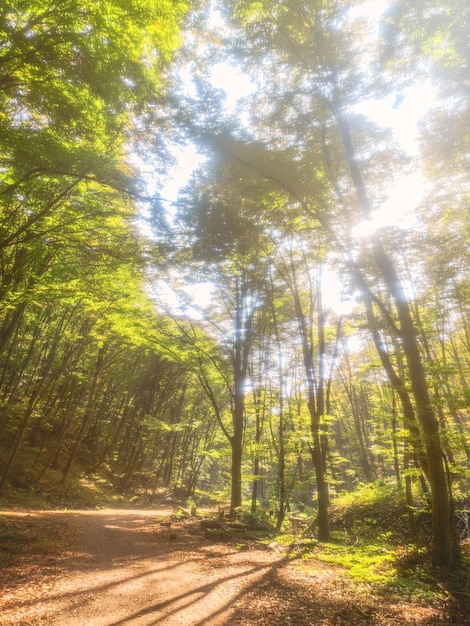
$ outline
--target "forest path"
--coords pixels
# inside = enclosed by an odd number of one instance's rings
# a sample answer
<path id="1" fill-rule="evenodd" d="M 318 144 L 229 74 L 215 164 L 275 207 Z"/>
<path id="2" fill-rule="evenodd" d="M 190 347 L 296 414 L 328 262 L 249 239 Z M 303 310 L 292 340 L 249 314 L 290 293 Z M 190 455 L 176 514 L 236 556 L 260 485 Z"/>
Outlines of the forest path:
<path id="1" fill-rule="evenodd" d="M 246 552 L 241 560 L 237 547 L 207 543 L 199 534 L 190 533 L 192 521 L 174 522 L 169 529 L 155 524 L 155 511 L 101 511 L 81 515 L 83 526 L 83 546 L 88 557 L 69 582 L 71 589 L 59 602 L 58 611 L 51 624 L 66 624 L 70 626 L 115 626 L 119 624 L 177 626 L 185 626 L 230 624 L 237 598 L 272 570 L 280 561 L 268 552 L 256 550 L 254 560 Z"/>
<path id="2" fill-rule="evenodd" d="M 61 511 L 1 511 L 0 522 L 3 540 L 0 544 L 0 626 L 235 626 L 390 626 L 470 623 L 461 619 L 462 609 L 450 616 L 448 602 L 435 604 L 404 597 L 400 594 L 384 593 L 370 586 L 358 586 L 342 569 L 313 558 L 306 563 L 274 542 L 270 547 L 242 535 L 236 539 L 211 535 L 207 537 L 196 518 L 174 519 L 168 527 L 170 510 L 109 510 Z"/>
<path id="3" fill-rule="evenodd" d="M 63 512 L 41 512 L 41 518 L 49 520 L 49 530 L 68 528 L 69 548 L 74 546 L 65 571 L 62 564 L 60 577 L 52 576 L 47 584 L 47 568 L 53 569 L 54 561 L 46 560 L 45 578 L 37 581 L 38 597 L 29 597 L 1 613 L 0 624 L 37 624 L 77 626 L 115 626 L 119 625 L 146 626 L 157 624 L 164 626 L 214 626 L 247 623 L 237 615 L 237 600 L 271 576 L 286 560 L 284 556 L 267 549 L 253 548 L 247 544 L 215 543 L 205 538 L 196 521 L 189 518 L 172 522 L 170 529 L 157 517 L 171 512 L 163 510 L 113 510 Z"/>

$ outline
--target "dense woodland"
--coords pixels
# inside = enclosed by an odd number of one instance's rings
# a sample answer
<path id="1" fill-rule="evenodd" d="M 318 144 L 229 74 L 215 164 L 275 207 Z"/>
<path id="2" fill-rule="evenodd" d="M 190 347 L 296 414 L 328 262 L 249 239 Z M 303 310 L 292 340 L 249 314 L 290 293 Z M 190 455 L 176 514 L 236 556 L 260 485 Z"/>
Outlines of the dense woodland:
<path id="1" fill-rule="evenodd" d="M 230 502 L 232 510 L 272 510 L 279 529 L 289 511 L 311 517 L 321 541 L 330 537 L 329 512 L 337 497 L 369 484 L 395 490 L 406 504 L 412 537 L 419 535 L 418 512 L 431 512 L 433 562 L 450 567 L 460 561 L 458 521 L 468 520 L 470 473 L 470 282 L 469 157 L 470 153 L 469 12 L 467 0 L 392 0 L 383 3 L 325 0 L 241 0 L 185 3 L 174 0 L 64 0 L 53 6 L 44 0 L 3 0 L 0 10 L 0 496 L 7 500 L 16 491 L 69 493 L 72 480 L 101 477 L 119 493 L 157 498 L 165 495 Z M 391 124 L 380 124 L 367 114 L 367 102 L 397 111 L 417 94 L 416 85 L 433 89 L 411 149 L 398 141 Z M 422 186 L 422 195 L 406 215 L 402 210 L 416 190 L 405 189 L 393 208 L 386 199 L 406 179 Z M 249 85 L 234 103 L 215 78 L 223 72 L 229 82 Z M 197 154 L 190 178 L 182 174 L 177 162 L 190 150 Z M 175 200 L 166 193 L 175 176 L 180 190 Z"/>

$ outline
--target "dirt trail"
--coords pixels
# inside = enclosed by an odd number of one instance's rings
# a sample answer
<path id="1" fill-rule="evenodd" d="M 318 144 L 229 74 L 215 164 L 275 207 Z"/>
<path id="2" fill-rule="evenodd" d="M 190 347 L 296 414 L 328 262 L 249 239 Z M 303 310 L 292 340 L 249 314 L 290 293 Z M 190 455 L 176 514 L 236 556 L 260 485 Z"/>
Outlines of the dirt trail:
<path id="1" fill-rule="evenodd" d="M 62 512 L 45 511 L 15 512 L 2 511 L 0 518 L 3 539 L 0 543 L 0 626 L 234 626 L 429 626 L 437 624 L 467 625 L 470 608 L 463 595 L 434 603 L 366 585 L 357 585 L 343 570 L 313 558 L 306 564 L 275 544 L 270 548 L 241 535 L 236 538 L 206 536 L 195 518 L 173 520 L 170 527 L 166 524 L 170 511 L 114 510 Z"/>
<path id="2" fill-rule="evenodd" d="M 285 561 L 284 557 L 267 550 L 253 549 L 246 545 L 214 544 L 192 528 L 190 522 L 181 521 L 172 523 L 171 529 L 158 523 L 156 515 L 162 511 L 101 510 L 55 515 L 79 533 L 77 544 L 81 554 L 70 562 L 66 574 L 43 589 L 41 595 L 33 601 L 35 616 L 30 618 L 26 605 L 18 623 L 78 626 L 115 626 L 119 625 L 146 626 L 156 624 L 164 626 L 213 626 L 241 623 L 237 616 L 237 600 L 270 574 Z M 0 619 L 0 624 L 16 622 L 4 620 Z M 3 612 L 4 618 L 8 618 L 8 612 Z"/>

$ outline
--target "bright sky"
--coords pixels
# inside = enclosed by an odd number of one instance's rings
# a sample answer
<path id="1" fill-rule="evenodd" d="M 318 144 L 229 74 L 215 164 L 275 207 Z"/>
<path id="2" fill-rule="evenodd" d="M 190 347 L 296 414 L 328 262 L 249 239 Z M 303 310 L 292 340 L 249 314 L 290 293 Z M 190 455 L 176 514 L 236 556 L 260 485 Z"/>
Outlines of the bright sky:
<path id="1" fill-rule="evenodd" d="M 396 139 L 404 150 L 411 155 L 415 155 L 417 151 L 417 124 L 426 112 L 432 99 L 432 90 L 425 86 L 416 86 L 405 97 L 399 109 L 393 109 L 391 98 L 381 102 L 367 102 L 363 112 L 380 125 L 392 127 Z M 424 182 L 420 172 L 416 172 L 399 178 L 390 185 L 385 202 L 375 211 L 372 221 L 358 223 L 353 234 L 357 236 L 366 236 L 378 228 L 387 225 L 396 225 L 404 228 L 412 227 L 415 222 L 414 211 L 423 196 Z M 163 197 L 175 203 L 180 187 L 187 183 L 192 172 L 204 159 L 197 151 L 194 145 L 187 147 L 179 153 L 178 163 L 175 167 L 168 182 L 163 191 Z M 325 305 L 339 313 L 348 313 L 354 305 L 350 302 L 341 300 L 341 286 L 337 275 L 330 271 L 324 284 L 331 286 L 324 295 Z M 220 64 L 219 85 L 226 79 L 228 94 L 227 98 L 230 106 L 235 106 L 243 91 L 251 89 L 251 84 L 247 86 L 246 79 L 242 76 L 240 89 L 236 88 L 238 72 L 231 75 L 231 69 L 226 67 L 224 73 Z M 213 286 L 209 284 L 199 284 L 186 287 L 185 292 L 200 306 L 207 306 L 210 302 Z M 167 288 L 165 299 L 171 308 L 178 308 L 178 299 Z M 194 318 L 200 317 L 195 309 L 191 311 L 185 305 L 184 312 Z M 167 205 L 171 215 L 172 210 L 171 205 Z"/>
<path id="2" fill-rule="evenodd" d="M 435 91 L 430 85 L 423 83 L 414 85 L 403 93 L 399 107 L 394 105 L 396 96 L 391 95 L 380 101 L 371 100 L 361 103 L 357 110 L 362 113 L 381 126 L 391 128 L 395 139 L 401 148 L 411 157 L 415 157 L 419 154 L 418 131 L 418 125 L 433 104 Z M 355 230 L 355 235 L 367 235 L 377 228 L 387 225 L 394 225 L 406 228 L 412 227 L 415 223 L 414 211 L 423 197 L 426 184 L 416 161 L 413 173 L 402 176 L 391 182 L 386 191 L 387 198 L 383 204 L 375 210 L 372 220 L 359 223 Z"/>
<path id="3" fill-rule="evenodd" d="M 371 100 L 363 102 L 355 110 L 365 115 L 381 126 L 391 128 L 398 145 L 411 157 L 418 156 L 419 150 L 417 138 L 418 124 L 432 105 L 435 93 L 432 86 L 423 83 L 414 85 L 399 95 L 399 100 L 397 104 L 397 94 L 392 94 L 381 100 Z M 415 224 L 414 211 L 424 194 L 424 181 L 417 164 L 414 173 L 402 176 L 390 182 L 385 194 L 386 198 L 381 207 L 376 207 L 371 220 L 359 223 L 353 233 L 359 237 L 368 235 L 377 228 L 388 225 L 410 228 Z M 249 77 L 229 64 L 220 62 L 211 69 L 211 82 L 217 88 L 225 92 L 225 108 L 229 114 L 235 111 L 238 101 L 252 92 L 255 88 Z M 175 154 L 178 162 L 173 169 L 161 194 L 167 201 L 167 209 L 171 215 L 180 188 L 186 184 L 192 172 L 204 159 L 191 144 Z M 361 11 L 370 15 L 372 25 L 377 25 L 377 19 L 383 11 L 385 4 L 384 0 L 363 3 Z M 197 295 L 202 304 L 206 304 L 206 298 L 200 298 L 206 290 L 209 295 L 210 289 L 195 287 L 196 291 L 190 295 Z M 331 295 L 331 303 L 335 308 L 339 307 L 339 293 Z M 191 76 L 186 77 L 188 92 L 193 88 Z M 376 36 L 375 28 L 371 28 L 371 37 Z"/>
<path id="4" fill-rule="evenodd" d="M 424 116 L 432 104 L 435 92 L 431 86 L 423 84 L 411 87 L 404 94 L 398 107 L 394 105 L 396 95 L 391 95 L 380 101 L 371 100 L 360 104 L 359 111 L 381 126 L 392 128 L 396 140 L 402 149 L 411 157 L 416 156 L 419 150 L 417 138 L 418 123 Z M 366 236 L 377 228 L 389 225 L 411 228 L 415 223 L 414 211 L 423 197 L 425 183 L 420 171 L 416 169 L 414 173 L 402 176 L 390 183 L 386 193 L 387 198 L 383 204 L 375 209 L 372 220 L 359 222 L 354 231 L 355 236 Z M 212 79 L 215 86 L 225 91 L 227 111 L 233 112 L 240 98 L 248 95 L 255 88 L 248 77 L 235 68 L 220 62 L 213 68 Z M 162 193 L 163 197 L 168 200 L 167 207 L 170 214 L 172 213 L 172 203 L 176 201 L 179 189 L 188 182 L 191 172 L 204 160 L 193 144 L 176 153 L 178 162 L 171 173 Z"/>

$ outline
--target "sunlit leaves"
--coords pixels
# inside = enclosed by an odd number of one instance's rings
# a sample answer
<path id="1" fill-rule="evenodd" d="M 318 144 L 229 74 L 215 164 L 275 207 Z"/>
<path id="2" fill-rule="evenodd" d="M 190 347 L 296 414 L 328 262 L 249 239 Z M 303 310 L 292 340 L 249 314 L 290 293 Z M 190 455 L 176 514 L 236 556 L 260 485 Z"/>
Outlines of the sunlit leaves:
<path id="1" fill-rule="evenodd" d="M 40 0 L 3 3 L 0 15 L 0 30 L 5 42 L 0 50 L 1 156 L 0 202 L 2 206 L 0 225 L 4 304 L 6 296 L 12 302 L 29 297 L 32 289 L 36 289 L 35 301 L 46 296 L 46 284 L 50 295 L 60 296 L 58 287 L 62 282 L 65 298 L 77 287 L 77 280 L 83 281 L 76 295 L 91 289 L 86 279 L 100 272 L 111 271 L 124 263 L 138 264 L 139 248 L 131 225 L 136 210 L 129 200 L 138 192 L 136 173 L 126 162 L 126 144 L 142 111 L 156 101 L 160 74 L 179 40 L 178 26 L 185 9 L 184 3 L 139 1 L 122 3 L 89 1 L 79 4 L 68 0 L 53 8 Z"/>

